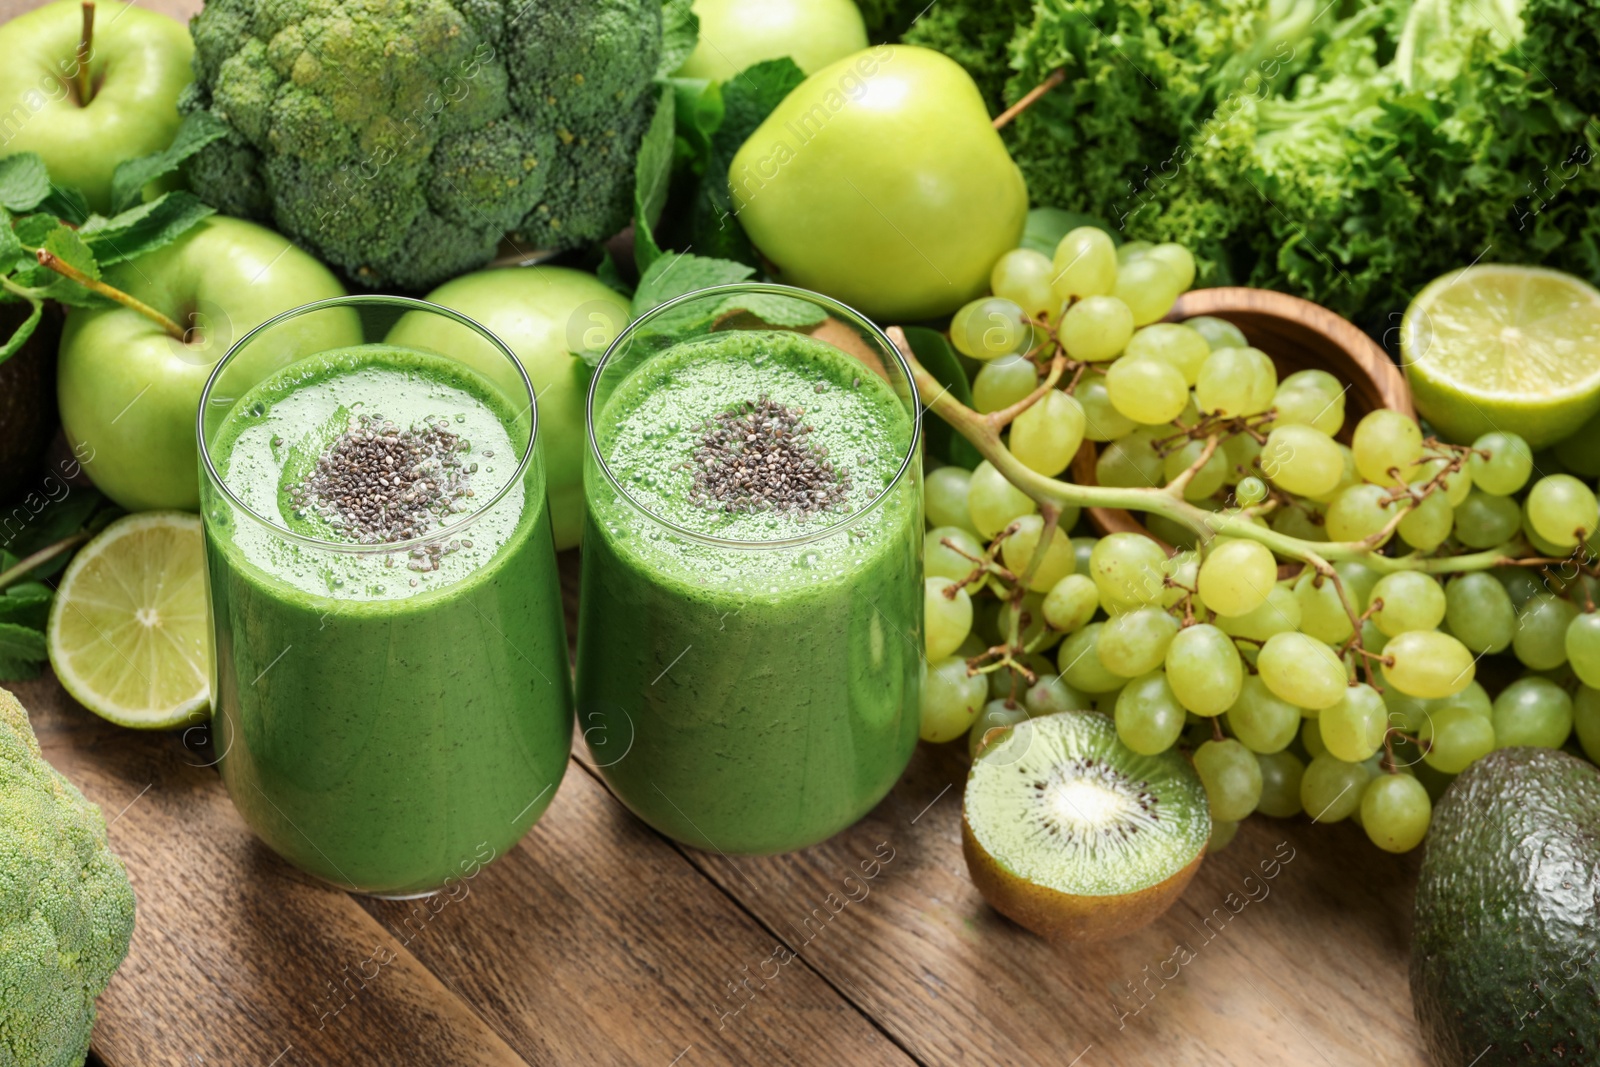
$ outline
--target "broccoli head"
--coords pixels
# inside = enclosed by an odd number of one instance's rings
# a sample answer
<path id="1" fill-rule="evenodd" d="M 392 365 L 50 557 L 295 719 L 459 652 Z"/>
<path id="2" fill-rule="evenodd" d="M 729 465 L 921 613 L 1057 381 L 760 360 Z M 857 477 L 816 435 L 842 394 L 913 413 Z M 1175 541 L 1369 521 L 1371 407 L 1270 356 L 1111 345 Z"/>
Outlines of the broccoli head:
<path id="1" fill-rule="evenodd" d="M 528 249 L 560 250 L 609 236 L 626 225 L 630 214 L 634 157 L 657 100 L 652 88 L 662 48 L 661 0 L 210 0 L 192 22 L 196 82 L 180 106 L 208 110 L 232 131 L 192 160 L 189 177 L 199 195 L 226 212 L 267 221 L 365 285 L 421 289 L 488 262 L 503 236 Z"/>
<path id="2" fill-rule="evenodd" d="M 79 1067 L 85 1060 L 95 1015 L 95 1001 L 127 953 L 134 924 L 135 898 L 121 861 L 109 850 L 106 826 L 99 809 L 44 760 L 23 708 L 9 692 L 0 688 L 0 1067 Z"/>

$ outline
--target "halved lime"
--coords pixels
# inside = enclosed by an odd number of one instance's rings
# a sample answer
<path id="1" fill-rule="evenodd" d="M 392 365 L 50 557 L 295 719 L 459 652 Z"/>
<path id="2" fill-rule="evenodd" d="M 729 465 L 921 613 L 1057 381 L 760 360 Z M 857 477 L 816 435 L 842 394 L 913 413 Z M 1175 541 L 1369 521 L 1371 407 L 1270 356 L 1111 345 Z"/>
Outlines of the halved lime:
<path id="1" fill-rule="evenodd" d="M 203 719 L 209 711 L 211 660 L 201 523 L 196 516 L 174 512 L 146 512 L 115 521 L 80 550 L 65 571 L 51 609 L 47 636 L 50 661 L 64 688 L 85 707 L 117 725 L 143 729 L 167 729 Z"/>
<path id="2" fill-rule="evenodd" d="M 1476 265 L 1439 277 L 1420 292 L 1405 313 L 1401 330 L 1402 358 L 1418 410 L 1445 439 L 1466 443 L 1489 431 L 1516 432 L 1537 449 L 1571 434 L 1600 409 L 1600 291 L 1574 276 L 1545 268 L 1503 265 Z"/>

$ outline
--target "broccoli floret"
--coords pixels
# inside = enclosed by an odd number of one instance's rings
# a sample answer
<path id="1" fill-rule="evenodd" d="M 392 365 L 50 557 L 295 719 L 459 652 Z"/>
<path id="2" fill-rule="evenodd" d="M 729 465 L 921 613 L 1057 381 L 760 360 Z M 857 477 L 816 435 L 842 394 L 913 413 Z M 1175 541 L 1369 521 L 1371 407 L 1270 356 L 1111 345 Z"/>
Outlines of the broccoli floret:
<path id="1" fill-rule="evenodd" d="M 421 289 L 488 261 L 503 236 L 529 247 L 560 250 L 607 237 L 626 225 L 630 213 L 633 159 L 655 105 L 653 80 L 661 50 L 661 0 L 210 0 L 192 23 L 197 83 L 190 107 L 206 107 L 234 133 L 208 146 L 190 165 L 190 181 L 201 196 L 230 212 L 265 220 L 365 285 Z"/>
<path id="2" fill-rule="evenodd" d="M 24 710 L 10 693 L 0 688 L 0 1067 L 79 1067 L 85 1060 L 95 1015 L 95 1000 L 127 954 L 134 923 L 135 900 L 122 862 L 110 851 L 101 811 L 44 760 Z"/>

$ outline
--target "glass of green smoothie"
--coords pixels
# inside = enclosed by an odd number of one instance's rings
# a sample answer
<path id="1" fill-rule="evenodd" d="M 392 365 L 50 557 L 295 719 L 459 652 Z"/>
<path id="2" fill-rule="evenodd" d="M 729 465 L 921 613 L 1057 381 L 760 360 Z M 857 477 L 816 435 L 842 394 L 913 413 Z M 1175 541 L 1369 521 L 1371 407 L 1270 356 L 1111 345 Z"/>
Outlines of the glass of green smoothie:
<path id="1" fill-rule="evenodd" d="M 659 307 L 634 322 L 609 348 L 591 380 L 578 664 L 578 720 L 594 762 L 616 795 L 646 822 L 681 843 L 726 854 L 783 852 L 815 844 L 857 821 L 887 793 L 903 771 L 917 741 L 922 639 L 920 408 L 908 367 L 895 346 L 868 319 L 829 298 L 790 287 L 748 284 L 700 290 Z"/>
<path id="2" fill-rule="evenodd" d="M 548 807 L 567 765 L 572 737 L 571 685 L 533 388 L 513 353 L 493 335 L 459 313 L 418 300 L 361 295 L 305 305 L 268 321 L 240 339 L 209 377 L 199 404 L 201 504 L 215 647 L 213 740 L 221 774 L 239 813 L 265 843 L 296 866 L 340 888 L 385 897 L 425 896 L 469 876 L 514 845 Z"/>

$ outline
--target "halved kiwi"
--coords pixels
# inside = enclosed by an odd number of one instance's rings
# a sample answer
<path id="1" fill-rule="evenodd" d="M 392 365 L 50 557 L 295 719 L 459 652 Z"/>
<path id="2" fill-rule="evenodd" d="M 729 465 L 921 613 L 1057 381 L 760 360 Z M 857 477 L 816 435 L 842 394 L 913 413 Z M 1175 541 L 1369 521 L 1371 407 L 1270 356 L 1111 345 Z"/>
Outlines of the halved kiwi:
<path id="1" fill-rule="evenodd" d="M 1112 720 L 1098 713 L 1069 711 L 1023 721 L 997 735 L 974 759 L 964 796 L 963 849 L 972 879 L 993 908 L 1035 933 L 1054 940 L 1096 941 L 1118 937 L 1151 923 L 1177 899 L 1200 865 L 1212 827 L 1204 786 L 1188 762 L 1176 750 L 1149 757 L 1135 753 L 1119 740 Z"/>

